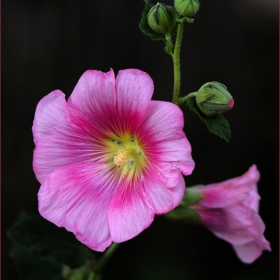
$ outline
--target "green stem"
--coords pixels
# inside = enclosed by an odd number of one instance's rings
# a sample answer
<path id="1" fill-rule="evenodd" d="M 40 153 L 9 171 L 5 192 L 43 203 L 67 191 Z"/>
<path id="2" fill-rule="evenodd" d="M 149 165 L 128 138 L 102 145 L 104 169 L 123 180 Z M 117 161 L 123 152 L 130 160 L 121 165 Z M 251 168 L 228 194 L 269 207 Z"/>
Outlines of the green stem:
<path id="1" fill-rule="evenodd" d="M 168 34 L 165 34 L 166 41 L 168 45 L 172 46 L 174 44 L 172 42 L 170 33 L 166 33 Z"/>
<path id="2" fill-rule="evenodd" d="M 176 40 L 174 50 L 174 52 L 172 56 L 173 60 L 174 68 L 174 80 L 173 97 L 172 102 L 176 104 L 178 104 L 178 100 L 180 93 L 181 78 L 180 67 L 180 54 L 182 39 L 183 33 L 184 23 L 179 23 L 178 26 Z"/>
<path id="3" fill-rule="evenodd" d="M 178 99 L 178 105 L 185 105 L 186 101 L 187 100 L 191 98 L 195 98 L 197 94 L 197 92 L 193 92 L 185 96 Z"/>
<path id="4" fill-rule="evenodd" d="M 100 272 L 104 267 L 110 259 L 111 258 L 113 254 L 116 250 L 118 248 L 119 244 L 115 243 L 112 243 L 112 244 L 105 252 L 102 256 L 97 265 L 95 269 L 93 270 L 96 272 Z"/>

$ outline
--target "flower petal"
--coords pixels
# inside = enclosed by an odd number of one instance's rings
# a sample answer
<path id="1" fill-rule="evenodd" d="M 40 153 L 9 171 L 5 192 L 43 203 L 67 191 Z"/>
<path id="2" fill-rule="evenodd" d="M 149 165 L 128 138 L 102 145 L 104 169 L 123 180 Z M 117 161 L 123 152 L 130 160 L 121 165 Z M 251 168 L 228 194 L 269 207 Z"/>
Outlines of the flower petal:
<path id="1" fill-rule="evenodd" d="M 145 143 L 145 148 L 150 156 L 151 159 L 156 159 L 151 163 L 156 166 L 157 162 L 162 166 L 165 166 L 165 171 L 169 170 L 178 169 L 185 175 L 191 174 L 194 168 L 194 162 L 191 156 L 191 146 L 184 133 L 183 130 L 184 121 L 182 112 L 177 105 L 167 102 L 155 101 L 151 101 L 145 120 L 139 132 L 138 138 Z"/>
<path id="2" fill-rule="evenodd" d="M 185 182 L 183 177 L 180 173 L 179 181 L 175 187 L 170 188 L 166 188 L 165 181 L 164 183 L 164 178 L 158 179 L 157 182 L 154 180 L 150 182 L 146 179 L 142 187 L 144 194 L 145 192 L 145 197 L 146 201 L 150 206 L 153 209 L 154 213 L 159 215 L 166 213 L 170 211 L 179 205 L 183 198 L 185 191 Z"/>
<path id="3" fill-rule="evenodd" d="M 150 226 L 154 218 L 154 214 L 153 210 L 145 201 L 144 195 L 140 188 L 136 186 L 131 185 L 127 185 L 125 178 L 119 185 L 115 194 L 109 206 L 108 213 L 108 220 L 111 236 L 113 242 L 121 242 L 126 241 L 136 236 L 145 229 Z"/>
<path id="4" fill-rule="evenodd" d="M 112 69 L 109 72 L 105 73 L 95 70 L 87 70 L 80 78 L 71 95 L 68 100 L 69 105 L 74 107 L 85 114 L 89 119 L 95 123 L 104 122 L 111 114 L 115 115 L 116 98 L 115 79 L 114 73 Z"/>
<path id="5" fill-rule="evenodd" d="M 250 242 L 240 246 L 233 246 L 238 256 L 241 260 L 242 262 L 247 263 L 251 263 L 255 261 L 262 253 L 262 249 L 260 249 L 258 245 L 253 241 L 251 242 Z"/>
<path id="6" fill-rule="evenodd" d="M 79 164 L 60 168 L 48 176 L 42 185 L 38 193 L 39 207 L 40 214 L 45 218 L 60 227 L 64 227 L 75 234 L 77 239 L 92 249 L 98 251 L 104 251 L 112 242 L 110 235 L 107 217 L 107 210 L 114 192 L 115 192 L 115 182 L 111 172 L 102 164 L 93 163 L 91 164 Z"/>
<path id="7" fill-rule="evenodd" d="M 239 201 L 243 201 L 249 199 L 248 203 L 252 206 L 255 211 L 258 210 L 258 206 L 260 197 L 256 192 L 256 183 L 258 182 L 260 175 L 255 165 L 253 165 L 246 173 L 239 177 L 228 180 L 223 182 L 212 184 L 207 185 L 202 187 L 199 191 L 205 195 L 205 198 L 199 204 L 208 207 L 213 207 L 218 208 L 231 207 L 229 206 L 234 205 Z M 252 193 L 255 192 L 255 194 Z"/>
<path id="8" fill-rule="evenodd" d="M 130 130 L 136 130 L 143 121 L 145 117 L 150 103 L 154 88 L 153 82 L 149 75 L 146 73 L 137 69 L 128 69 L 119 71 L 116 78 L 117 100 L 118 115 L 122 122 L 123 126 Z"/>
<path id="9" fill-rule="evenodd" d="M 46 96 L 38 103 L 35 114 L 32 130 L 36 147 L 34 151 L 33 166 L 34 171 L 39 182 L 43 183 L 44 179 L 53 171 L 57 168 L 72 162 L 68 157 L 64 157 L 59 154 L 57 156 L 56 152 L 59 152 L 60 145 L 54 145 L 49 140 L 50 136 L 54 140 L 62 131 L 68 133 L 69 128 L 66 123 L 67 115 L 65 96 L 60 90 L 56 90 Z M 56 158 L 54 158 L 54 154 L 56 154 Z M 49 152 L 53 150 L 53 153 Z M 49 159 L 50 155 L 52 159 Z"/>
<path id="10" fill-rule="evenodd" d="M 99 141 L 95 141 L 102 136 L 102 132 L 79 111 L 68 106 L 65 100 L 65 96 L 62 92 L 57 90 L 52 92 L 46 96 L 39 102 L 37 106 L 32 130 L 36 147 L 34 151 L 33 164 L 34 171 L 39 182 L 42 183 L 48 175 L 58 168 L 76 163 L 92 161 L 95 154 L 95 161 L 99 155 L 96 154 L 100 147 Z"/>
<path id="11" fill-rule="evenodd" d="M 263 250 L 266 250 L 264 249 L 271 251 L 269 243 L 263 236 L 258 242 L 254 241 L 250 242 L 240 246 L 233 246 L 234 249 L 236 253 L 243 263 L 249 263 L 247 264 L 254 262 L 257 258 L 261 256 Z"/>
<path id="12" fill-rule="evenodd" d="M 242 245 L 249 242 L 253 241 L 255 239 L 255 235 L 251 232 L 254 230 L 254 225 L 252 221 L 252 214 L 250 209 L 245 208 L 237 205 L 232 208 L 220 209 L 214 208 L 209 211 L 204 211 L 207 212 L 207 216 L 201 212 L 203 220 L 203 224 L 208 228 L 218 237 L 232 244 L 237 245 Z"/>
<path id="13" fill-rule="evenodd" d="M 126 177 L 118 187 L 117 191 L 114 196 L 109 207 L 108 216 L 108 221 L 113 242 L 122 242 L 130 239 L 134 237 L 149 226 L 152 222 L 155 214 L 163 214 L 171 210 L 180 204 L 184 195 L 185 189 L 185 184 L 183 176 L 181 175 L 176 187 L 166 188 L 163 179 L 158 180 L 157 176 L 150 176 L 146 175 L 141 181 L 133 182 L 126 181 Z"/>

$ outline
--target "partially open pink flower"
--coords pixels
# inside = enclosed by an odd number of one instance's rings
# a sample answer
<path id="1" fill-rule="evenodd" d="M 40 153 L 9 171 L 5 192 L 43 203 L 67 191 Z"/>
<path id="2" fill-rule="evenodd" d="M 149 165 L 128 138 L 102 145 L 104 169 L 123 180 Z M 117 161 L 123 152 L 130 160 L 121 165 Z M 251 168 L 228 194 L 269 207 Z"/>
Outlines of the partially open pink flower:
<path id="1" fill-rule="evenodd" d="M 259 203 L 260 197 L 257 192 L 257 185 L 260 175 L 254 164 L 245 174 L 239 177 L 219 183 L 202 186 L 198 191 L 206 197 L 191 207 L 201 215 L 203 224 L 213 232 L 217 236 L 232 244 L 239 258 L 246 263 L 251 263 L 261 255 L 263 250 L 271 250 L 270 245 L 263 235 L 265 228 L 264 224 L 258 213 Z"/>
<path id="2" fill-rule="evenodd" d="M 34 152 L 33 167 L 37 178 L 41 185 L 38 195 L 39 203 L 39 211 L 43 217 L 60 227 L 64 227 L 75 234 L 78 240 L 97 251 L 104 251 L 112 242 L 123 242 L 137 235 L 151 224 L 155 214 L 162 214 L 171 210 L 181 202 L 186 188 L 182 174 L 190 175 L 195 165 L 191 156 L 191 147 L 183 131 L 183 115 L 179 107 L 169 102 L 151 101 L 153 90 L 153 82 L 147 73 L 134 69 L 119 71 L 116 80 L 112 70 L 107 73 L 91 70 L 87 71 L 83 74 L 67 102 L 63 93 L 58 90 L 51 92 L 40 101 L 36 110 L 33 128 L 34 141 L 36 145 Z"/>

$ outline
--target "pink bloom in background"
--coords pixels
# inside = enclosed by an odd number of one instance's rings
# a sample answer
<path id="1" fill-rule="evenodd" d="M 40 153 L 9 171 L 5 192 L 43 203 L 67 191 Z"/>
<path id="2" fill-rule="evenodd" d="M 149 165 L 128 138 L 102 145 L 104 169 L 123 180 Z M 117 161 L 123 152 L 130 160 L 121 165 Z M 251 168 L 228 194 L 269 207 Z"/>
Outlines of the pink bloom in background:
<path id="1" fill-rule="evenodd" d="M 270 250 L 270 243 L 265 239 L 264 234 L 265 226 L 258 213 L 259 203 L 260 197 L 257 191 L 257 185 L 260 175 L 254 164 L 245 174 L 239 177 L 216 184 L 205 185 L 197 191 L 203 194 L 206 197 L 191 207 L 200 214 L 203 220 L 202 223 L 218 237 L 223 239 L 232 244 L 239 258 L 245 263 L 251 263 L 261 255 L 263 250 Z"/>
<path id="2" fill-rule="evenodd" d="M 107 73 L 93 70 L 86 71 L 81 77 L 67 102 L 63 93 L 57 89 L 41 99 L 37 107 L 33 127 L 34 142 L 36 146 L 34 151 L 33 168 L 37 178 L 41 185 L 38 195 L 40 215 L 60 227 L 64 227 L 75 234 L 77 239 L 94 250 L 103 251 L 113 242 L 122 242 L 133 238 L 151 224 L 155 214 L 164 214 L 179 205 L 184 195 L 185 185 L 182 174 L 187 175 L 191 174 L 194 167 L 194 162 L 191 156 L 191 147 L 182 129 L 184 124 L 183 115 L 178 106 L 168 102 L 151 101 L 154 85 L 149 75 L 137 69 L 128 69 L 119 72 L 116 79 L 112 70 Z"/>

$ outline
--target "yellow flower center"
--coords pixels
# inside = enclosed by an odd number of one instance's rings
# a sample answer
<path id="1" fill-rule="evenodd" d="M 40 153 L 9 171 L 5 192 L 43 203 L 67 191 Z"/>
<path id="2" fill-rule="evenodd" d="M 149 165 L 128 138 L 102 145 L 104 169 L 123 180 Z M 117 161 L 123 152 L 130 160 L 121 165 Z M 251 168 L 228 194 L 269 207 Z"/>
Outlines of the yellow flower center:
<path id="1" fill-rule="evenodd" d="M 129 161 L 131 157 L 130 152 L 127 150 L 123 148 L 120 148 L 117 152 L 115 156 L 114 157 L 114 162 L 118 167 L 122 167 L 128 163 L 129 163 Z"/>
<path id="2" fill-rule="evenodd" d="M 109 164 L 113 167 L 118 167 L 118 169 L 121 173 L 123 177 L 128 174 L 138 177 L 142 172 L 146 165 L 146 159 L 144 154 L 143 149 L 134 136 L 129 135 L 125 135 L 121 137 L 116 137 L 112 136 L 106 142 L 106 146 L 107 154 L 106 159 Z"/>

